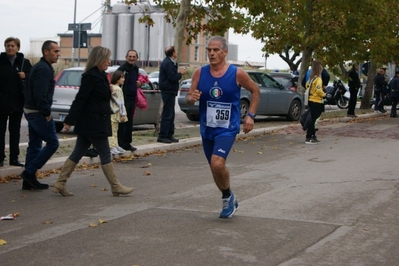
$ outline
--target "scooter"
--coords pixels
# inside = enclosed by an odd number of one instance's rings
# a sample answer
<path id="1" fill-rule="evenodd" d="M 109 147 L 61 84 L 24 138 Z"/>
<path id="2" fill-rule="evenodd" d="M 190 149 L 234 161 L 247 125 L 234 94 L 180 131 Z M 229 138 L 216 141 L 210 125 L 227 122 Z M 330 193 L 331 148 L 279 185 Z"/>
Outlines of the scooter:
<path id="1" fill-rule="evenodd" d="M 336 105 L 341 109 L 347 109 L 349 105 L 349 96 L 346 95 L 349 94 L 348 90 L 347 90 L 341 80 L 337 80 L 335 81 L 334 81 L 332 86 L 328 86 L 325 88 L 326 92 L 326 96 L 324 102 L 325 104 L 332 105 Z"/>

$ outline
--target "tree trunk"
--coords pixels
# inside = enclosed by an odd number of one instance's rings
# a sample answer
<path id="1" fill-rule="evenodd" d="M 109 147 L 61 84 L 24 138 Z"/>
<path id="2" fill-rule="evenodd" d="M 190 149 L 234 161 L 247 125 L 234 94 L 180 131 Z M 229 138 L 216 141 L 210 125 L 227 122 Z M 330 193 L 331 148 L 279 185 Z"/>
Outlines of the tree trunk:
<path id="1" fill-rule="evenodd" d="M 182 46 L 183 46 L 185 30 L 186 29 L 187 19 L 190 11 L 191 5 L 190 0 L 181 0 L 181 2 L 178 16 L 176 22 L 176 31 L 174 41 L 174 46 L 178 54 L 177 62 L 180 62 L 181 58 Z"/>
<path id="2" fill-rule="evenodd" d="M 371 103 L 370 105 L 372 94 L 373 94 L 374 84 L 374 78 L 376 74 L 377 70 L 376 66 L 373 61 L 371 61 L 369 70 L 367 80 L 365 91 L 363 97 L 361 101 L 360 109 L 370 109 L 371 107 Z"/>
<path id="3" fill-rule="evenodd" d="M 309 48 L 309 47 L 305 49 L 302 54 L 302 62 L 300 68 L 298 82 L 298 92 L 303 95 L 305 91 L 306 88 L 302 87 L 301 83 L 303 78 L 306 74 L 309 68 L 309 64 L 313 51 L 313 49 Z"/>

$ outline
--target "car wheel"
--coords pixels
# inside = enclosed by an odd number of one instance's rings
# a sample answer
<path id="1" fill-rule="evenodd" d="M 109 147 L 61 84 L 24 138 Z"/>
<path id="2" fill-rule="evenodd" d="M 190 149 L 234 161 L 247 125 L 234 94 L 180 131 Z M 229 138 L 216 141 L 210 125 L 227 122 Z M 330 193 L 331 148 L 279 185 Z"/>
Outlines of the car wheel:
<path id="1" fill-rule="evenodd" d="M 292 121 L 298 121 L 300 119 L 301 113 L 301 105 L 299 101 L 297 100 L 293 100 L 290 106 L 287 116 L 287 120 Z"/>
<path id="2" fill-rule="evenodd" d="M 243 123 L 244 123 L 246 117 L 249 109 L 249 102 L 245 100 L 240 100 L 240 122 Z"/>
<path id="3" fill-rule="evenodd" d="M 199 115 L 195 115 L 187 113 L 186 114 L 187 118 L 191 121 L 199 121 Z"/>
<path id="4" fill-rule="evenodd" d="M 55 126 L 56 132 L 61 132 L 61 130 L 62 130 L 64 125 L 63 125 L 62 121 L 61 123 L 57 122 L 56 121 Z"/>

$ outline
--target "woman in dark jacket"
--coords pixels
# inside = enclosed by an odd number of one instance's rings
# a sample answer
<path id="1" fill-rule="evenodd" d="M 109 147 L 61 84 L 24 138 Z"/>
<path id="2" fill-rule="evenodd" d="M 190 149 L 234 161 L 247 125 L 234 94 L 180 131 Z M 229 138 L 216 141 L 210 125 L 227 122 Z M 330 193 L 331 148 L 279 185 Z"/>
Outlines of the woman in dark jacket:
<path id="1" fill-rule="evenodd" d="M 111 112 L 110 104 L 111 96 L 110 85 L 105 72 L 110 63 L 111 51 L 107 48 L 97 46 L 90 52 L 85 70 L 82 75 L 81 86 L 72 104 L 70 111 L 64 122 L 64 131 L 68 131 L 72 125 L 76 125 L 74 131 L 77 135 L 76 143 L 73 152 L 65 162 L 63 166 L 58 179 L 53 187 L 53 191 L 64 196 L 70 196 L 74 195 L 66 189 L 66 183 L 78 162 L 84 155 L 92 143 L 99 153 L 102 169 L 107 179 L 111 186 L 111 190 L 114 196 L 119 196 L 119 194 L 128 194 L 132 192 L 133 188 L 126 187 L 120 184 L 115 174 L 109 147 L 108 137 L 112 135 L 110 118 Z"/>
<path id="2" fill-rule="evenodd" d="M 19 147 L 20 137 L 20 129 L 23 112 L 24 99 L 23 94 L 23 83 L 26 78 L 28 73 L 32 67 L 30 61 L 25 58 L 23 54 L 19 52 L 20 46 L 20 41 L 18 38 L 8 37 L 4 42 L 6 52 L 1 53 L 0 58 L 0 167 L 3 166 L 5 157 L 5 137 L 8 121 L 9 137 L 9 165 L 24 166 L 18 159 L 20 151 Z"/>

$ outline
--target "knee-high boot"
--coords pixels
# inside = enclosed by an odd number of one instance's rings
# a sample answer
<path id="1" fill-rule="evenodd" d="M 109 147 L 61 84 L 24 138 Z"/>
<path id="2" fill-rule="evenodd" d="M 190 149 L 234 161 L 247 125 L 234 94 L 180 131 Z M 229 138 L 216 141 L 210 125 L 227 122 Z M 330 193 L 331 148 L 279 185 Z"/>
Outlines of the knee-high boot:
<path id="1" fill-rule="evenodd" d="M 66 187 L 66 183 L 71 174 L 74 170 L 74 168 L 78 164 L 69 159 L 67 159 L 62 167 L 61 171 L 58 178 L 56 182 L 53 186 L 53 192 L 58 193 L 59 193 L 64 196 L 73 196 L 73 193 L 69 192 Z"/>
<path id="2" fill-rule="evenodd" d="M 121 194 L 125 195 L 130 193 L 135 189 L 132 187 L 128 187 L 124 186 L 118 181 L 114 171 L 114 167 L 112 162 L 101 166 L 104 174 L 106 177 L 108 181 L 111 186 L 111 189 L 113 196 L 119 196 L 119 194 Z"/>

